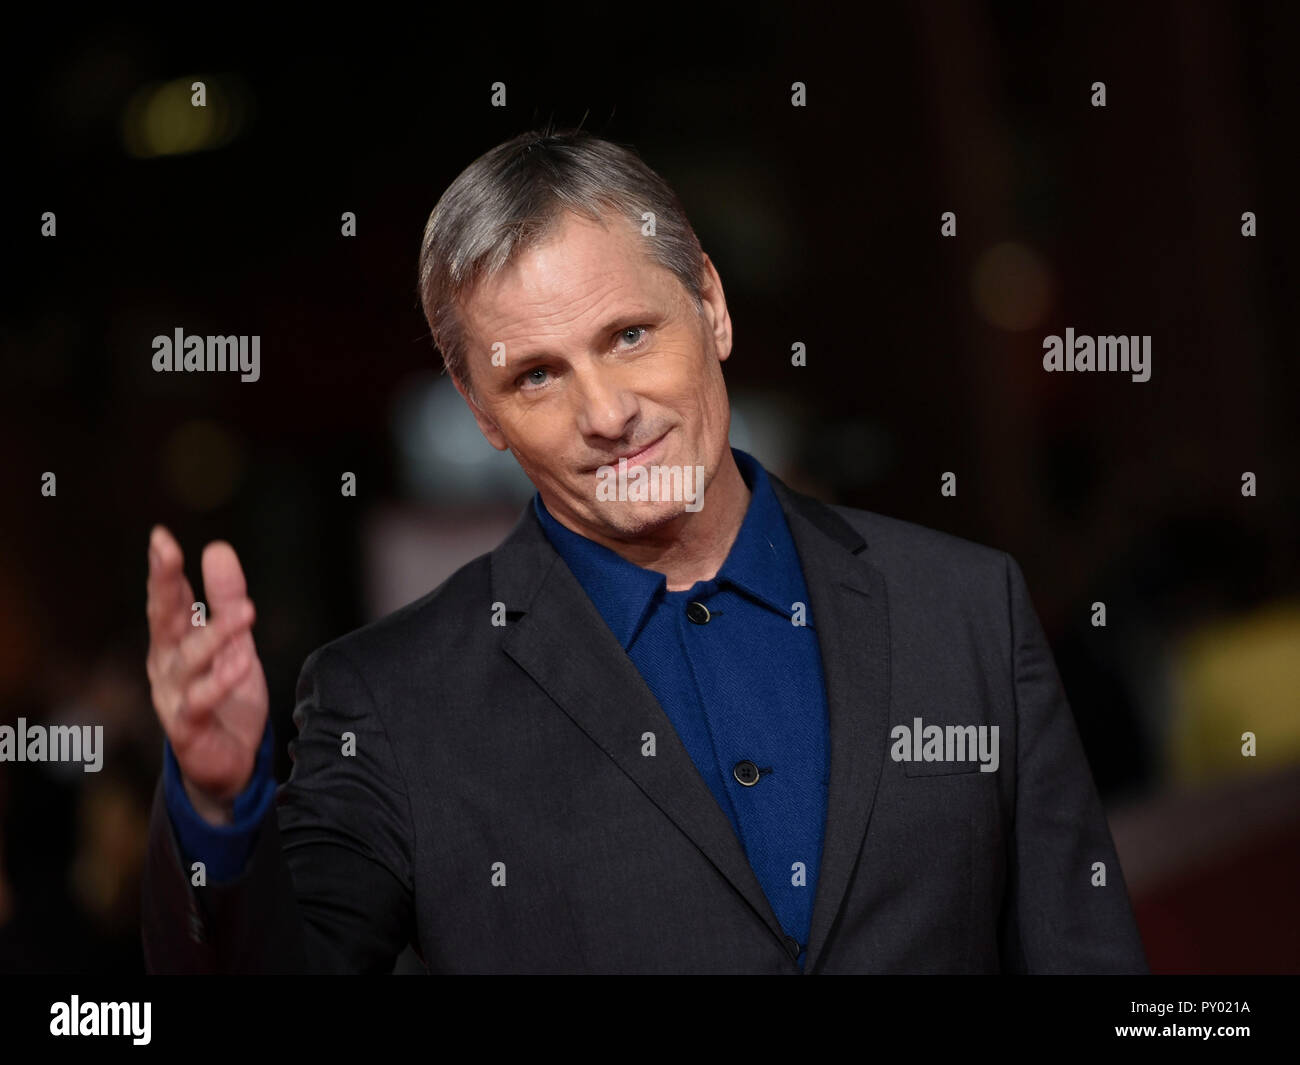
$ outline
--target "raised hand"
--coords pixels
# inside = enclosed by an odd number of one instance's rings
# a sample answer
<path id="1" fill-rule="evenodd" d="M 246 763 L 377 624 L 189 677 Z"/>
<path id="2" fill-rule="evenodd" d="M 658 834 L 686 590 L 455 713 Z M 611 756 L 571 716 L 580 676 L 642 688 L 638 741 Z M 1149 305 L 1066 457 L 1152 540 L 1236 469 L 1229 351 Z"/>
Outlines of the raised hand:
<path id="1" fill-rule="evenodd" d="M 255 612 L 236 553 L 229 544 L 218 540 L 207 545 L 202 556 L 203 583 L 207 597 L 207 625 L 192 625 L 194 594 L 183 572 L 183 553 L 167 529 L 155 525 L 150 537 L 147 612 L 151 640 L 146 663 L 154 707 L 181 769 L 187 792 L 197 812 L 212 824 L 230 824 L 234 800 L 251 779 L 268 712 L 268 688 L 251 633 Z"/>

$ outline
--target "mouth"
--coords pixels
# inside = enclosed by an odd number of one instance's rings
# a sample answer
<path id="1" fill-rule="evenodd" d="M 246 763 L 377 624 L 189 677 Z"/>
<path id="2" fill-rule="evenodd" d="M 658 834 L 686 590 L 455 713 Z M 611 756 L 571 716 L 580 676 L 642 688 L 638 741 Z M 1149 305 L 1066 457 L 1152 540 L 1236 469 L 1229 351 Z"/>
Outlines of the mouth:
<path id="1" fill-rule="evenodd" d="M 659 437 L 644 445 L 635 451 L 616 456 L 610 460 L 597 467 L 593 468 L 591 472 L 596 472 L 604 466 L 618 467 L 620 460 L 626 459 L 628 466 L 640 465 L 658 456 L 664 441 L 669 434 L 670 429 Z"/>

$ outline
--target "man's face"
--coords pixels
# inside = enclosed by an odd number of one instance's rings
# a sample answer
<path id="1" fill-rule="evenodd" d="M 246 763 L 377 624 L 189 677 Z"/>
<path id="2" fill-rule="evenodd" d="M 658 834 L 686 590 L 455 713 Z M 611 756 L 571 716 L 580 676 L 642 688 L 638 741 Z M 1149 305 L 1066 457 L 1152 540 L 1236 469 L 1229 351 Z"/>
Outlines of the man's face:
<path id="1" fill-rule="evenodd" d="M 705 255 L 702 314 L 675 275 L 652 260 L 636 226 L 609 215 L 603 225 L 567 212 L 543 241 L 471 292 L 460 308 L 470 351 L 467 369 L 479 406 L 470 404 L 481 430 L 494 448 L 511 450 L 552 514 L 591 539 L 625 541 L 676 528 L 668 523 L 689 519 L 698 507 L 680 499 L 653 501 L 598 497 L 599 466 L 618 468 L 620 457 L 628 456 L 628 473 L 636 466 L 703 467 L 705 487 L 728 455 L 729 406 L 720 365 L 731 352 L 731 323 L 716 270 Z"/>

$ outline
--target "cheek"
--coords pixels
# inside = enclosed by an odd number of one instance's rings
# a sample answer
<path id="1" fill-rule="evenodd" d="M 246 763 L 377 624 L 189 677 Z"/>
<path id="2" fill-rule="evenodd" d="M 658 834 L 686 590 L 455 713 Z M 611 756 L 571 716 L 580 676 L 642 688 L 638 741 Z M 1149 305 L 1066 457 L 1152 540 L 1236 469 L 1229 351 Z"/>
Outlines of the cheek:
<path id="1" fill-rule="evenodd" d="M 563 439 L 567 426 L 571 424 L 571 416 L 562 402 L 552 401 L 530 404 L 522 403 L 510 411 L 502 425 L 503 430 L 517 449 L 535 457 L 543 457 Z"/>
<path id="2" fill-rule="evenodd" d="M 689 397 L 692 406 L 701 410 L 713 412 L 726 405 L 727 397 L 725 382 L 720 370 L 720 364 L 715 362 L 707 366 L 702 376 L 695 379 Z"/>
<path id="3" fill-rule="evenodd" d="M 569 457 L 574 449 L 577 432 L 574 419 L 568 412 L 533 411 L 527 414 L 516 423 L 511 437 L 512 449 L 525 472 L 553 481 L 563 480 L 568 474 L 570 464 Z"/>
<path id="4" fill-rule="evenodd" d="M 699 406 L 704 401 L 704 393 L 714 388 L 718 377 L 719 363 L 708 359 L 698 346 L 682 341 L 660 348 L 651 364 L 637 368 L 639 378 L 647 393 L 673 399 L 674 405 Z"/>

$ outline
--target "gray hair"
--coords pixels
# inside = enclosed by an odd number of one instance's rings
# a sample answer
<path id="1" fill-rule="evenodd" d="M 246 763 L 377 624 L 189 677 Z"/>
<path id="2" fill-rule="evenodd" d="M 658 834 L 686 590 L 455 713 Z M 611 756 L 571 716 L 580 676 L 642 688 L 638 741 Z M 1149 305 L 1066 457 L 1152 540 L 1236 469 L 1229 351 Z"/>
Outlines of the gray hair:
<path id="1" fill-rule="evenodd" d="M 462 295 L 509 264 L 518 254 L 540 243 L 567 210 L 600 223 L 608 211 L 623 217 L 642 231 L 644 212 L 654 213 L 654 234 L 645 237 L 650 257 L 675 275 L 701 311 L 702 248 L 674 191 L 633 150 L 579 130 L 526 132 L 486 152 L 463 170 L 442 195 L 429 217 L 422 240 L 418 274 L 421 303 L 434 342 L 441 352 L 448 372 L 473 396 L 467 365 L 466 339 L 459 314 Z"/>

